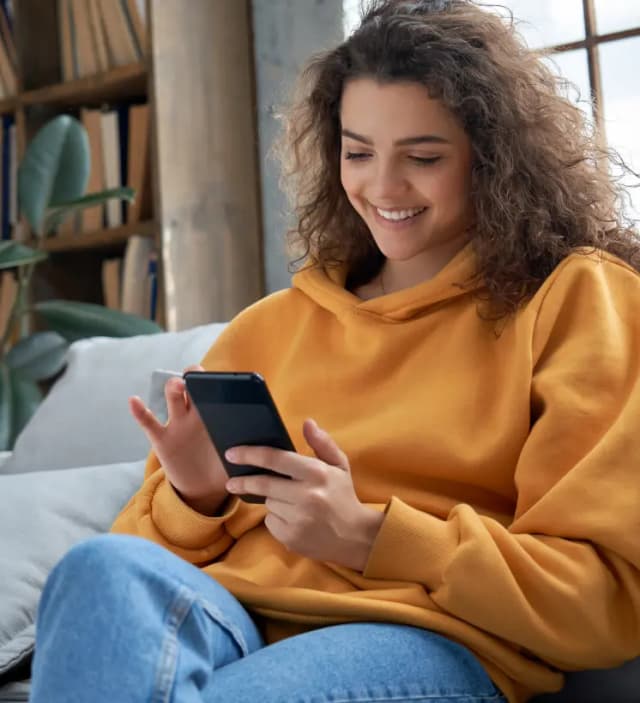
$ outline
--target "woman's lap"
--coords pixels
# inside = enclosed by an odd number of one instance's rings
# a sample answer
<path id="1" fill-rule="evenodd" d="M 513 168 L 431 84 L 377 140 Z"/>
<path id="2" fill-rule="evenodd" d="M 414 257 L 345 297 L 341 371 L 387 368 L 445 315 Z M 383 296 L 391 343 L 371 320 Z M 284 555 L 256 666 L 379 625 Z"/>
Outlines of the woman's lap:
<path id="1" fill-rule="evenodd" d="M 351 703 L 369 701 L 418 702 L 497 703 L 504 700 L 473 655 L 462 647 L 432 632 L 408 626 L 380 623 L 350 623 L 326 627 L 289 638 L 263 648 L 216 671 L 210 696 L 202 699 L 208 703 L 222 703 L 232 691 L 236 701 L 250 701 L 261 688 L 265 693 L 260 699 L 272 703 Z"/>
<path id="2" fill-rule="evenodd" d="M 207 575 L 167 551 L 143 539 L 113 536 L 95 538 L 74 549 L 57 569 L 44 592 L 34 666 L 34 691 L 41 691 L 42 700 L 51 700 L 51 690 L 65 693 L 57 701 L 79 701 L 88 692 L 81 687 L 83 674 L 92 683 L 94 701 L 108 700 L 116 694 L 122 702 L 155 700 L 211 703 L 257 701 L 264 703 L 419 702 L 497 703 L 504 700 L 470 651 L 432 632 L 418 628 L 385 623 L 353 623 L 324 627 L 265 646 L 247 612 L 231 594 Z M 113 689 L 115 671 L 120 688 Z M 85 657 L 83 646 L 94 653 Z"/>

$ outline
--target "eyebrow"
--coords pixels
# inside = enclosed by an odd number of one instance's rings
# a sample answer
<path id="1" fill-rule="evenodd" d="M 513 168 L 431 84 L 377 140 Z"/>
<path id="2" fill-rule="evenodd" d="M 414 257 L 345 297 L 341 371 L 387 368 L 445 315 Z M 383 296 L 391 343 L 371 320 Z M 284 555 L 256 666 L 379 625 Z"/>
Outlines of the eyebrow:
<path id="1" fill-rule="evenodd" d="M 441 136 L 430 134 L 403 138 L 395 141 L 394 146 L 401 146 L 414 145 L 424 143 L 450 144 L 450 141 Z M 342 129 L 341 134 L 345 136 L 368 145 L 373 145 L 373 140 L 367 137 L 358 134 L 346 129 Z"/>

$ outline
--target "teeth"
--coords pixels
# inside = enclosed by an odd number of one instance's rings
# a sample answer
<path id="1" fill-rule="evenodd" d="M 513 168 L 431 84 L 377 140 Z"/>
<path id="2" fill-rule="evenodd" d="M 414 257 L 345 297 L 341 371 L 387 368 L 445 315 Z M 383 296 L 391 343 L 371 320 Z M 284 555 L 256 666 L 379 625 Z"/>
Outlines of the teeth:
<path id="1" fill-rule="evenodd" d="M 399 210 L 383 210 L 379 208 L 376 208 L 377 212 L 385 219 L 393 221 L 398 221 L 407 219 L 423 212 L 427 208 L 423 207 L 422 208 L 418 208 Z"/>

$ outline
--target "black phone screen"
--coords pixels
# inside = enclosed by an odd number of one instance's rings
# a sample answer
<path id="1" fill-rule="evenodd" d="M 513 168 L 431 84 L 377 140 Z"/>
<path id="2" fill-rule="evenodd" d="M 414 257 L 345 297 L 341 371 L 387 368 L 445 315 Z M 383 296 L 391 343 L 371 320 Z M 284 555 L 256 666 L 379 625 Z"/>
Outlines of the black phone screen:
<path id="1" fill-rule="evenodd" d="M 200 415 L 212 441 L 229 476 L 260 474 L 272 474 L 282 477 L 283 475 L 259 467 L 228 463 L 224 456 L 225 451 L 231 447 L 239 445 L 270 446 L 291 451 L 295 449 L 264 380 L 258 373 L 210 372 L 187 372 L 184 377 L 188 393 Z M 249 502 L 264 502 L 260 497 L 243 495 L 243 499 Z"/>

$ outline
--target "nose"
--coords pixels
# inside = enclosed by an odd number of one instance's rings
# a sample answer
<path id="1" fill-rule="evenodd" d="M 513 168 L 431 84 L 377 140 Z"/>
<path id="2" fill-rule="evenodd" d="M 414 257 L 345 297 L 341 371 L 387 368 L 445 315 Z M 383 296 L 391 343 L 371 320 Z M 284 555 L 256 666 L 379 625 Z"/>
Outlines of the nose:
<path id="1" fill-rule="evenodd" d="M 371 186 L 372 190 L 371 199 L 379 205 L 387 204 L 392 205 L 399 195 L 403 195 L 410 189 L 410 185 L 403 171 L 398 165 L 391 162 L 384 162 L 381 160 L 376 164 L 376 168 L 372 176 L 372 181 Z"/>

